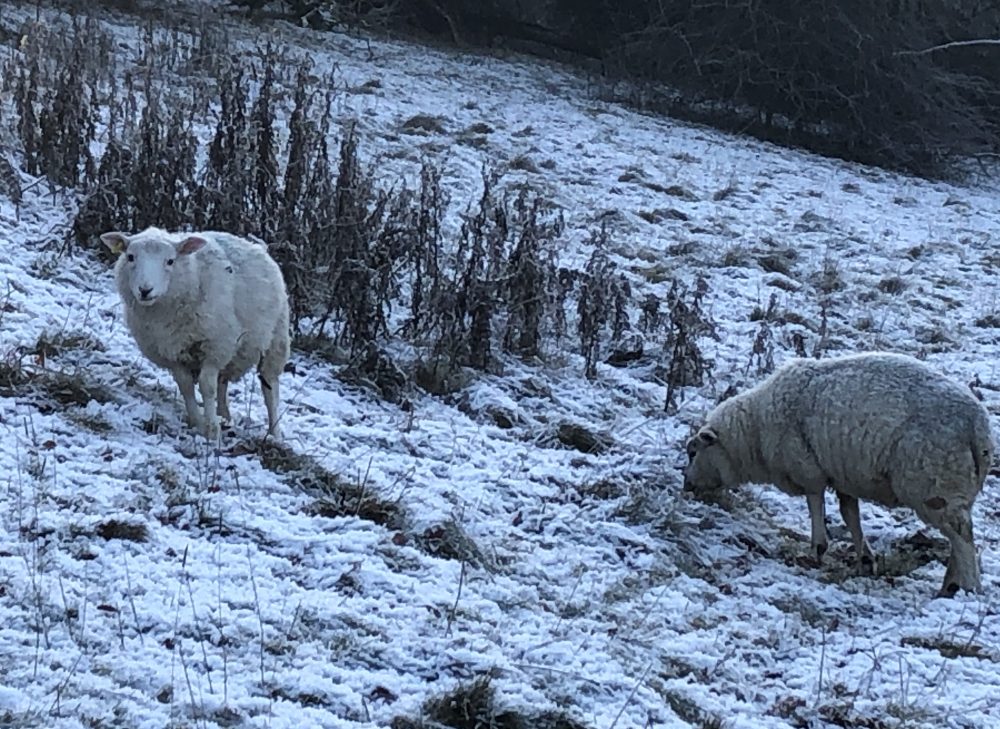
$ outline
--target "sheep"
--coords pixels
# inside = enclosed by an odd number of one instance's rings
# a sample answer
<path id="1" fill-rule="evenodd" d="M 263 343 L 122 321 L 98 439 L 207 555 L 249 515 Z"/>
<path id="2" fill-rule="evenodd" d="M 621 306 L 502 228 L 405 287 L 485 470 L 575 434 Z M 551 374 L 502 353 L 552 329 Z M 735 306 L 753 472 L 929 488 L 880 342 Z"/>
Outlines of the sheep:
<path id="1" fill-rule="evenodd" d="M 189 424 L 214 441 L 219 435 L 220 419 L 229 420 L 228 385 L 256 365 L 267 410 L 269 435 L 279 440 L 279 378 L 289 357 L 289 310 L 287 293 L 281 270 L 263 245 L 224 232 L 174 233 L 151 227 L 135 235 L 112 231 L 101 235 L 101 241 L 119 256 L 115 266 L 116 285 L 125 311 L 126 323 L 141 352 L 156 365 L 170 371 L 182 395 Z M 199 413 L 194 392 L 196 381 L 200 391 L 204 413 Z"/>
<path id="2" fill-rule="evenodd" d="M 790 495 L 806 495 L 811 523 L 811 542 L 818 560 L 827 549 L 824 492 L 829 485 L 837 492 L 841 514 L 850 532 L 860 569 L 872 572 L 875 561 L 861 529 L 858 499 L 911 508 L 924 522 L 939 529 L 950 541 L 951 551 L 940 596 L 953 596 L 958 590 L 981 591 L 981 580 L 970 511 L 991 465 L 995 447 L 986 410 L 966 387 L 959 386 L 914 358 L 897 354 L 870 352 L 822 360 L 794 359 L 752 388 L 721 403 L 707 416 L 705 424 L 686 443 L 688 462 L 684 476 L 684 491 L 700 492 L 747 483 L 773 484 Z"/>

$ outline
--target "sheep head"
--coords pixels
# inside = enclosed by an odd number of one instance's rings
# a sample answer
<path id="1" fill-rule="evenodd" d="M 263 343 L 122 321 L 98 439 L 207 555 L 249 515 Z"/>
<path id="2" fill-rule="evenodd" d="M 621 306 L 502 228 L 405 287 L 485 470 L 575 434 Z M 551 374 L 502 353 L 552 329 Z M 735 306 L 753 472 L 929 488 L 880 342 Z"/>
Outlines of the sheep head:
<path id="1" fill-rule="evenodd" d="M 151 229 L 141 233 L 130 235 L 118 232 L 110 232 L 101 235 L 101 240 L 107 247 L 120 255 L 116 273 L 121 281 L 123 277 L 125 285 L 136 303 L 141 306 L 151 306 L 170 292 L 171 280 L 178 262 L 183 264 L 186 258 L 202 248 L 207 243 L 203 237 L 190 236 L 176 243 L 160 231 Z"/>
<path id="2" fill-rule="evenodd" d="M 711 426 L 705 425 L 686 442 L 688 462 L 684 475 L 684 491 L 706 492 L 718 489 L 732 482 L 733 465 L 725 448 L 720 442 L 719 434 Z"/>

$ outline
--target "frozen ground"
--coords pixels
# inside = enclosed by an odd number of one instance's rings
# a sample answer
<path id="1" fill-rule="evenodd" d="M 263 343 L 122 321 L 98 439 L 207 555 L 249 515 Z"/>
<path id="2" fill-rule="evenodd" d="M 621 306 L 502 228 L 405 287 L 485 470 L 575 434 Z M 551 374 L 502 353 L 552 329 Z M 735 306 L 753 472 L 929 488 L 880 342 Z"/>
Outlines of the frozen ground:
<path id="1" fill-rule="evenodd" d="M 532 713 L 554 710 L 586 727 L 987 727 L 1000 725 L 1000 490 L 992 475 L 975 509 L 986 593 L 936 601 L 947 544 L 909 513 L 863 505 L 863 522 L 885 573 L 879 578 L 855 577 L 844 528 L 833 519 L 835 543 L 821 568 L 809 563 L 806 505 L 768 488 L 745 488 L 726 508 L 686 500 L 679 494 L 681 444 L 691 425 L 731 385 L 742 387 L 760 376 L 751 355 L 761 324 L 750 315 L 776 297 L 769 323 L 775 360 L 793 356 L 797 334 L 810 353 L 882 348 L 918 354 L 962 382 L 975 381 L 992 413 L 999 407 L 998 189 L 934 184 L 810 156 L 640 114 L 597 99 L 587 80 L 564 68 L 523 59 L 476 56 L 278 26 L 272 38 L 341 83 L 337 116 L 359 121 L 364 154 L 381 158 L 388 176 L 415 173 L 422 155 L 438 158 L 455 200 L 474 199 L 486 159 L 515 161 L 510 177 L 538 184 L 563 208 L 571 242 L 563 261 L 582 266 L 590 232 L 607 220 L 617 258 L 638 291 L 666 292 L 672 281 L 704 276 L 719 338 L 702 342 L 715 365 L 709 383 L 685 391 L 678 415 L 662 415 L 664 389 L 646 368 L 600 367 L 596 381 L 585 381 L 580 358 L 566 353 L 540 369 L 508 362 L 505 375 L 478 378 L 462 404 L 422 395 L 409 413 L 341 383 L 329 367 L 297 352 L 285 383 L 284 427 L 290 448 L 310 463 L 294 467 L 249 448 L 263 423 L 263 405 L 250 377 L 234 391 L 239 420 L 217 454 L 186 432 L 172 381 L 141 358 L 126 332 L 109 271 L 85 250 L 60 256 L 58 240 L 74 211 L 74 202 L 30 182 L 20 211 L 0 196 L 0 357 L 37 375 L 29 385 L 0 384 L 0 725 L 56 727 L 387 727 L 395 716 L 418 716 L 425 700 L 490 672 L 502 707 Z M 550 433 L 565 421 L 610 434 L 612 448 L 599 456 L 558 447 Z M 140 42 L 134 21 L 121 17 L 110 22 L 124 63 L 135 62 Z M 263 30 L 230 19 L 231 47 L 250 49 Z M 348 486 L 358 507 L 330 511 L 334 477 Z M 11 31 L 34 12 L 5 7 L 0 22 Z M 421 134 L 407 133 L 404 123 L 419 114 L 436 118 Z M 491 414 L 502 408 L 514 427 L 500 429 Z"/>

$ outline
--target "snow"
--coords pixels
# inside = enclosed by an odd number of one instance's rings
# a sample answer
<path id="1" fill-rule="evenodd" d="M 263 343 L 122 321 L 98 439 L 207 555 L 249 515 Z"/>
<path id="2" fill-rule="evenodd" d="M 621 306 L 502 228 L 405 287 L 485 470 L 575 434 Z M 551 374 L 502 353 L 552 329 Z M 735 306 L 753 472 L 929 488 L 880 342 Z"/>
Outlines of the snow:
<path id="1" fill-rule="evenodd" d="M 60 371 L 108 393 L 106 400 L 52 409 L 29 386 L 0 399 L 0 718 L 39 726 L 385 727 L 397 716 L 416 716 L 427 699 L 492 670 L 501 705 L 525 711 L 561 710 L 588 727 L 685 727 L 716 715 L 728 727 L 878 726 L 987 727 L 1000 722 L 1000 634 L 996 598 L 1000 575 L 1000 492 L 992 475 L 974 509 L 986 593 L 933 600 L 945 569 L 938 559 L 919 560 L 922 525 L 912 513 L 862 505 L 862 519 L 875 552 L 895 560 L 880 578 L 854 576 L 846 530 L 834 519 L 834 541 L 822 567 L 809 564 L 806 504 L 764 486 L 741 489 L 729 508 L 692 501 L 680 494 L 683 437 L 726 388 L 756 379 L 749 355 L 759 325 L 749 314 L 775 294 L 785 323 L 772 323 L 777 361 L 793 355 L 793 332 L 813 348 L 825 305 L 829 352 L 879 348 L 915 353 L 963 383 L 978 377 L 991 414 L 1000 407 L 997 332 L 975 321 L 999 310 L 994 235 L 1000 223 L 1000 196 L 990 180 L 964 186 L 927 182 L 820 158 L 635 112 L 597 98 L 588 79 L 562 67 L 518 57 L 487 57 L 278 25 L 269 30 L 290 57 L 310 56 L 317 76 L 337 79 L 337 117 L 358 121 L 363 155 L 378 161 L 387 182 L 415 174 L 424 155 L 441 162 L 454 227 L 460 207 L 479 194 L 483 161 L 530 155 L 542 172 L 508 172 L 508 184 L 527 178 L 562 208 L 567 225 L 562 263 L 581 267 L 591 252 L 590 233 L 609 220 L 613 257 L 640 294 L 704 276 L 720 338 L 702 342 L 715 365 L 706 386 L 685 389 L 678 415 L 663 415 L 664 388 L 644 370 L 599 366 L 596 381 L 586 381 L 581 358 L 563 351 L 541 367 L 506 361 L 504 376 L 485 375 L 468 387 L 467 407 L 428 395 L 416 398 L 410 413 L 341 382 L 329 366 L 295 351 L 295 373 L 285 374 L 283 427 L 292 451 L 403 510 L 404 526 L 382 526 L 359 515 L 325 516 L 312 509 L 318 495 L 294 478 L 267 470 L 248 444 L 263 431 L 263 404 L 251 377 L 231 389 L 237 425 L 217 453 L 187 430 L 170 376 L 143 360 L 125 330 L 109 270 L 83 249 L 60 254 L 57 239 L 75 211 L 72 197 L 33 186 L 18 211 L 0 196 L 0 357 L 21 359 L 28 370 Z M 564 420 L 612 435 L 614 448 L 599 457 L 553 446 L 550 427 Z M 425 548 L 419 536 L 450 523 L 477 548 L 467 562 Z M 43 361 L 31 353 L 41 334 L 88 334 L 102 347 L 69 347 Z M 138 60 L 142 27 L 117 16 L 102 21 L 117 36 L 122 63 Z M 249 54 L 261 29 L 231 17 L 224 22 L 233 48 Z M 408 136 L 399 127 L 417 113 L 439 116 L 445 131 Z M 491 127 L 484 149 L 459 143 L 460 133 L 479 122 Z M 144 530 L 141 541 L 100 536 L 112 520 Z M 765 271 L 760 256 L 788 251 L 788 273 Z M 515 427 L 504 431 L 483 414 L 490 407 L 515 414 Z M 36 10 L 5 7 L 0 22 L 13 29 Z M 890 275 L 902 278 L 901 292 L 878 287 Z M 641 212 L 681 211 L 650 224 Z M 927 530 L 935 557 L 945 554 L 937 534 Z M 54 24 L 66 18 L 41 8 Z"/>

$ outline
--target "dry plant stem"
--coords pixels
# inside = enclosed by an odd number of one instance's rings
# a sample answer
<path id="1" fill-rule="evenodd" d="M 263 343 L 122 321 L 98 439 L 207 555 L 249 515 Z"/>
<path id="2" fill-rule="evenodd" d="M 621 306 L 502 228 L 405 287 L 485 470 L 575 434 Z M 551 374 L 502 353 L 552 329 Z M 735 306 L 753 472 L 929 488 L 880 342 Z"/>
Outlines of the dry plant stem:
<path id="1" fill-rule="evenodd" d="M 455 601 L 448 615 L 445 633 L 448 637 L 451 633 L 452 625 L 457 613 L 458 606 L 464 584 L 467 563 L 464 559 L 461 564 L 458 586 L 456 593 Z"/>
<path id="2" fill-rule="evenodd" d="M 632 701 L 639 688 L 645 680 L 653 665 L 652 660 L 646 667 L 639 679 L 635 683 L 632 689 L 612 723 L 608 729 L 615 729 L 624 713 Z"/>
<path id="3" fill-rule="evenodd" d="M 134 590 L 132 584 L 130 572 L 128 555 L 126 553 L 123 560 L 126 578 L 126 585 L 128 593 L 128 599 L 135 626 L 136 634 L 139 640 L 140 644 L 144 646 L 144 638 L 140 623 L 134 598 Z"/>
<path id="4" fill-rule="evenodd" d="M 264 623 L 251 555 L 249 545 L 247 548 L 247 561 L 249 569 L 249 575 L 254 601 L 255 614 L 258 622 L 259 638 L 259 660 L 260 686 L 262 691 L 266 691 L 265 668 L 265 644 Z"/>

